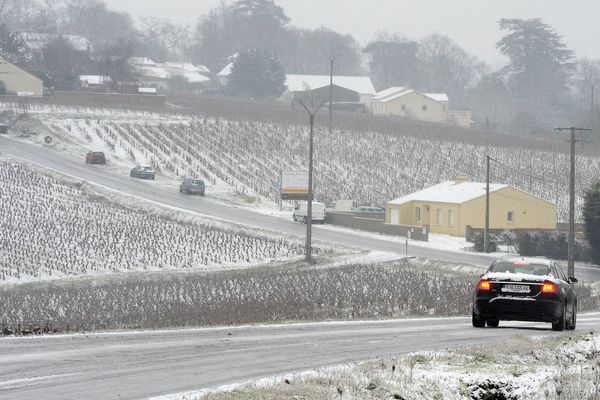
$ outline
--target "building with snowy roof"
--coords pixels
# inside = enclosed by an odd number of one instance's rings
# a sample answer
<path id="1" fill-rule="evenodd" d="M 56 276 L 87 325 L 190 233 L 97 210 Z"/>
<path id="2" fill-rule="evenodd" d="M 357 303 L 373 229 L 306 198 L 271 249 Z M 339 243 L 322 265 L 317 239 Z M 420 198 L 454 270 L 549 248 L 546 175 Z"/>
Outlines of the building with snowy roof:
<path id="1" fill-rule="evenodd" d="M 41 56 L 44 48 L 57 39 L 62 38 L 68 42 L 76 51 L 87 53 L 89 54 L 91 50 L 91 43 L 87 38 L 77 35 L 61 35 L 44 33 L 30 32 L 24 32 L 19 34 L 19 37 L 33 56 Z"/>
<path id="2" fill-rule="evenodd" d="M 130 60 L 139 76 L 138 80 L 143 86 L 157 88 L 161 90 L 170 90 L 169 84 L 175 77 L 183 78 L 190 85 L 202 84 L 207 82 L 211 79 L 207 76 L 210 72 L 208 68 L 202 65 L 195 65 L 185 62 L 173 62 L 157 63 L 148 58 L 138 57 Z"/>
<path id="3" fill-rule="evenodd" d="M 43 96 L 43 81 L 37 77 L 1 58 L 0 59 L 0 80 L 4 85 L 8 94 L 24 96 Z"/>
<path id="4" fill-rule="evenodd" d="M 334 102 L 340 102 L 355 101 L 368 105 L 372 96 L 377 94 L 369 76 L 342 76 L 334 75 L 333 80 Z M 285 82 L 286 92 L 283 96 L 295 98 L 308 97 L 323 98 L 328 101 L 329 99 L 330 75 L 309 75 L 287 74 Z"/>
<path id="5" fill-rule="evenodd" d="M 486 183 L 472 182 L 465 176 L 459 176 L 454 180 L 445 182 L 393 200 L 385 204 L 386 215 L 385 220 L 386 224 L 420 226 L 429 226 L 429 232 L 448 234 L 454 236 L 465 236 L 468 225 L 474 229 L 483 229 L 485 222 Z M 505 229 L 513 230 L 520 229 L 556 229 L 557 223 L 557 206 L 552 203 L 506 184 L 490 184 L 490 229 L 498 230 Z"/>
<path id="6" fill-rule="evenodd" d="M 373 114 L 380 115 L 393 115 L 425 121 L 441 123 L 450 123 L 465 127 L 471 127 L 471 113 L 467 111 L 458 111 L 450 110 L 449 97 L 444 93 L 422 93 L 406 87 L 391 87 L 375 94 L 370 99 L 370 107 Z"/>

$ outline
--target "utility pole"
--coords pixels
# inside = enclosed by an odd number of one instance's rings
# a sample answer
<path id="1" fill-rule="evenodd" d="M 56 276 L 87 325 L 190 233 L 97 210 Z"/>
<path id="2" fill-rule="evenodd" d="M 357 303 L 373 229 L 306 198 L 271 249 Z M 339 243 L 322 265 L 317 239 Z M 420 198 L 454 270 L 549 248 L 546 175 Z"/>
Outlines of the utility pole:
<path id="1" fill-rule="evenodd" d="M 298 99 L 309 115 L 310 132 L 309 137 L 309 172 L 307 209 L 306 230 L 305 255 L 305 260 L 308 264 L 313 262 L 312 257 L 312 212 L 313 190 L 313 146 L 314 124 L 314 119 L 316 114 L 324 104 L 326 101 L 322 101 L 318 107 L 312 111 L 307 106 L 301 99 Z"/>
<path id="2" fill-rule="evenodd" d="M 576 136 L 576 132 L 581 131 L 591 131 L 591 129 L 570 127 L 571 128 L 556 128 L 556 131 L 561 131 L 570 130 L 570 146 L 571 150 L 570 159 L 570 169 L 569 192 L 569 224 L 568 247 L 568 277 L 575 277 L 575 273 L 574 269 L 575 263 L 574 245 L 575 237 L 575 179 L 576 157 L 576 145 L 577 141 Z"/>
<path id="3" fill-rule="evenodd" d="M 486 189 L 485 212 L 485 218 L 484 241 L 484 253 L 489 253 L 489 231 L 490 209 L 490 156 L 486 154 Z"/>
<path id="4" fill-rule="evenodd" d="M 334 56 L 330 57 L 330 76 L 329 99 L 329 132 L 330 136 L 332 134 L 333 112 L 333 71 L 334 63 L 335 59 L 339 57 L 340 55 L 339 53 Z"/>
<path id="5" fill-rule="evenodd" d="M 591 92 L 590 111 L 590 122 L 592 129 L 595 128 L 594 111 L 595 104 L 594 103 L 595 99 L 594 98 L 594 94 L 595 84 L 592 84 L 591 87 Z"/>

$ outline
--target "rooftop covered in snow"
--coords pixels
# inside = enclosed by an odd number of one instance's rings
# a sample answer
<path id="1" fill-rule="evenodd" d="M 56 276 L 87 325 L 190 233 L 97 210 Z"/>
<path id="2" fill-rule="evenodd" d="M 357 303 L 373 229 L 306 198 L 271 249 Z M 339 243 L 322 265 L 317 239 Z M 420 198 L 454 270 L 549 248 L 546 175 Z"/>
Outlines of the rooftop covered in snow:
<path id="1" fill-rule="evenodd" d="M 285 85 L 290 92 L 299 92 L 308 91 L 325 87 L 330 85 L 330 75 L 307 75 L 287 74 L 286 77 Z M 354 91 L 360 94 L 374 95 L 376 92 L 369 76 L 341 76 L 333 75 L 333 84 L 340 87 Z"/>
<path id="2" fill-rule="evenodd" d="M 442 183 L 402 197 L 398 198 L 387 203 L 398 205 L 407 203 L 413 201 L 437 202 L 459 204 L 465 203 L 485 195 L 486 183 L 463 181 L 447 181 Z M 509 187 L 509 185 L 503 184 L 490 184 L 490 193 L 498 191 Z"/>
<path id="3" fill-rule="evenodd" d="M 385 103 L 386 102 L 392 101 L 411 93 L 415 93 L 420 94 L 438 102 L 449 102 L 449 99 L 446 93 L 421 93 L 411 89 L 404 87 L 392 87 L 379 92 L 372 97 L 371 98 L 372 101 Z"/>

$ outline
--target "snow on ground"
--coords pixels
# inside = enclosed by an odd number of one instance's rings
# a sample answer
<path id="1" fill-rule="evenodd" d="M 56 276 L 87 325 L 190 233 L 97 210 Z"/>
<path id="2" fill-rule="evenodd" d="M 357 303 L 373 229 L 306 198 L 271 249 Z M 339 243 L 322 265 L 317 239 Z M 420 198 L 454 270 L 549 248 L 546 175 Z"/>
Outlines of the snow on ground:
<path id="1" fill-rule="evenodd" d="M 102 191 L 59 174 L 47 174 L 41 169 L 0 157 L 0 236 L 4 239 L 0 244 L 0 283 L 7 283 L 59 279 L 89 275 L 146 271 L 191 270 L 215 270 L 250 267 L 273 261 L 283 262 L 302 258 L 303 246 L 300 240 L 207 218 L 203 218 L 146 202 L 133 201 L 129 198 L 110 191 L 103 195 Z M 316 246 L 316 254 L 331 253 L 331 248 Z"/>
<path id="2" fill-rule="evenodd" d="M 320 399 L 324 398 L 355 399 L 467 399 L 471 400 L 498 399 L 514 400 L 521 399 L 600 399 L 600 336 L 592 331 L 586 334 L 531 338 L 519 335 L 497 343 L 438 351 L 424 352 L 328 367 L 298 373 L 266 378 L 255 381 L 158 397 L 151 400 L 185 400 L 254 398 L 285 399 Z"/>

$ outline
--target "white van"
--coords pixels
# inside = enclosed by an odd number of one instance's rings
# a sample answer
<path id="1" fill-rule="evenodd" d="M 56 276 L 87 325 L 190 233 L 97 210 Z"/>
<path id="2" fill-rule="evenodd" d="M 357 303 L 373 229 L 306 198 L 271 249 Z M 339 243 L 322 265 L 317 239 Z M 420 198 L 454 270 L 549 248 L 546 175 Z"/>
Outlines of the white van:
<path id="1" fill-rule="evenodd" d="M 323 203 L 312 201 L 312 223 L 318 223 L 323 224 L 325 221 L 325 204 Z M 308 202 L 303 201 L 296 207 L 293 213 L 293 221 L 300 221 L 306 223 L 308 211 L 307 212 Z"/>

